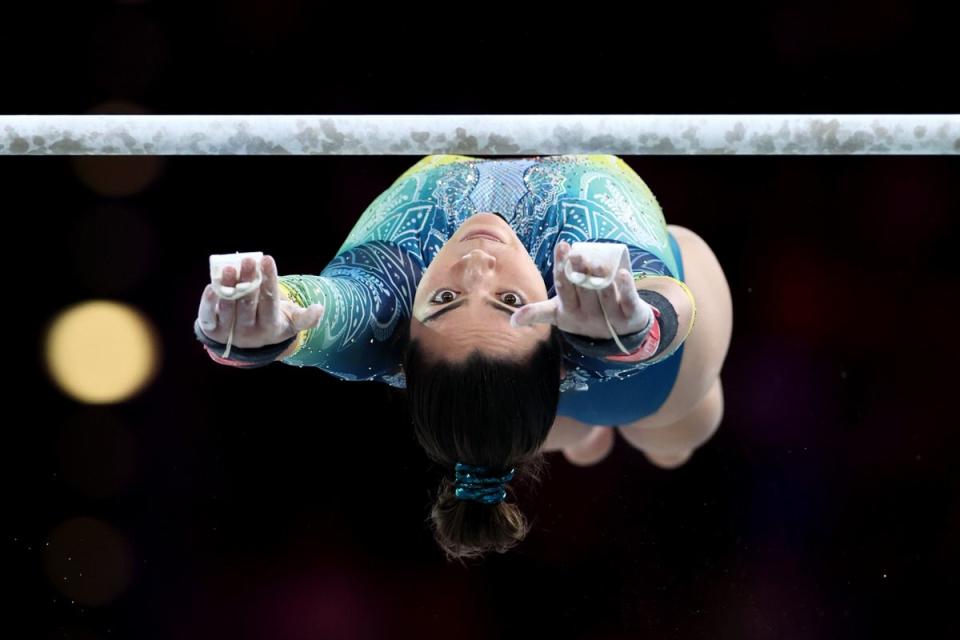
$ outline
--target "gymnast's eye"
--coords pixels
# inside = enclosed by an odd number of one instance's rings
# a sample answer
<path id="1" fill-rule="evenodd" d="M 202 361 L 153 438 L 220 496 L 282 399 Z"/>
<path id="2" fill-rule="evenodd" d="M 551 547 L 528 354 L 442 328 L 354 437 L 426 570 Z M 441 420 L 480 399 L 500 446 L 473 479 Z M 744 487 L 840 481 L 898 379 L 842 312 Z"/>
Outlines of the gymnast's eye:
<path id="1" fill-rule="evenodd" d="M 431 296 L 431 305 L 444 304 L 452 302 L 455 299 L 453 291 L 448 289 L 440 289 Z M 524 306 L 524 302 L 522 296 L 514 292 L 504 292 L 501 301 L 510 306 L 519 307 Z M 438 295 L 443 299 L 437 301 Z"/>
<path id="2" fill-rule="evenodd" d="M 449 296 L 445 295 L 440 296 L 444 299 L 437 301 L 437 294 L 434 294 L 431 298 L 431 304 L 445 304 L 454 301 L 453 292 L 450 290 L 441 290 L 437 293 L 450 294 Z"/>

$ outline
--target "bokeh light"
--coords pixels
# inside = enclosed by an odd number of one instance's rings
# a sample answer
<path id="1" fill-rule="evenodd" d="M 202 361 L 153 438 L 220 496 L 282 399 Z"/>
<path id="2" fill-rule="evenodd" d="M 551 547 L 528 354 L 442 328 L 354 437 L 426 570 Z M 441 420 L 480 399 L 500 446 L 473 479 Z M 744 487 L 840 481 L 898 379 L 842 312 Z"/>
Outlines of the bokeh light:
<path id="1" fill-rule="evenodd" d="M 133 578 L 134 557 L 132 548 L 126 536 L 110 525 L 97 519 L 89 517 L 79 517 L 64 522 L 53 530 L 44 551 L 44 565 L 47 576 L 58 591 L 72 600 L 87 606 L 100 606 L 110 603 L 126 590 Z"/>
<path id="2" fill-rule="evenodd" d="M 111 155 L 107 156 L 70 156 L 70 162 L 78 178 L 88 189 L 100 195 L 114 197 L 130 196 L 143 192 L 159 178 L 165 168 L 166 158 L 162 156 L 122 155 Z M 87 111 L 92 114 L 149 114 L 148 110 L 137 104 L 124 101 L 111 101 L 95 106 Z"/>
<path id="3" fill-rule="evenodd" d="M 99 300 L 80 303 L 60 313 L 50 324 L 45 337 L 45 361 L 52 380 L 66 393 L 79 401 L 96 404 L 113 403 L 127 399 L 142 389 L 155 376 L 160 356 L 159 341 L 150 323 L 143 315 L 127 306 L 116 302 Z"/>

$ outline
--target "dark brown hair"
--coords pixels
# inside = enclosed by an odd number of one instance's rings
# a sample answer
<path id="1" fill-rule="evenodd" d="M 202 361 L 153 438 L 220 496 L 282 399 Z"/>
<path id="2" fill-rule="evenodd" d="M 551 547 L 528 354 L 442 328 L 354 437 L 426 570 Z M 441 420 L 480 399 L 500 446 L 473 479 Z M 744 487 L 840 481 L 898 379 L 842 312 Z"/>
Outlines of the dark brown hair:
<path id="1" fill-rule="evenodd" d="M 543 454 L 539 451 L 555 419 L 558 404 L 563 345 L 559 328 L 553 326 L 549 337 L 537 343 L 529 355 L 515 360 L 491 358 L 476 349 L 462 362 L 450 362 L 426 353 L 420 341 L 409 338 L 409 321 L 399 329 L 404 338 L 401 348 L 403 367 L 406 379 L 406 399 L 417 439 L 429 458 L 444 468 L 445 473 L 430 515 L 434 536 L 449 560 L 480 557 L 488 551 L 505 552 L 524 538 L 530 526 L 511 497 L 518 485 L 540 482 L 544 463 Z M 515 468 L 514 478 L 506 486 L 508 500 L 493 505 L 461 500 L 454 496 L 454 469 L 457 462 L 488 467 L 494 472 L 503 473 Z"/>

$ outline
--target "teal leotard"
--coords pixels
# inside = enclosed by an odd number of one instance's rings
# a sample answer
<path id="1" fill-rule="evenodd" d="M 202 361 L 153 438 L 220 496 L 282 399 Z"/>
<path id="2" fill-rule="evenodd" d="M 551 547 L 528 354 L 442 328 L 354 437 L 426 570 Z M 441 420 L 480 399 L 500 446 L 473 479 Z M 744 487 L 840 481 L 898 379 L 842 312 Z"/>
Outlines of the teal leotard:
<path id="1" fill-rule="evenodd" d="M 279 281 L 289 297 L 303 306 L 319 302 L 327 309 L 319 326 L 300 332 L 297 350 L 282 361 L 290 365 L 318 367 L 343 380 L 377 380 L 401 388 L 405 386 L 400 366 L 400 355 L 391 338 L 394 330 L 409 316 L 420 277 L 442 246 L 469 216 L 482 211 L 498 212 L 511 226 L 542 274 L 550 297 L 554 295 L 553 266 L 554 245 L 559 241 L 614 241 L 628 245 L 633 272 L 682 279 L 679 250 L 668 230 L 658 202 L 644 182 L 622 159 L 613 155 L 571 155 L 502 159 L 491 159 L 445 154 L 425 156 L 399 177 L 366 208 L 332 261 L 317 275 L 282 275 Z M 568 344 L 564 356 L 568 373 L 561 385 L 562 394 L 583 394 L 595 383 L 631 379 L 642 371 L 668 361 L 681 347 L 689 329 L 671 345 L 645 361 L 625 363 L 585 356 Z"/>

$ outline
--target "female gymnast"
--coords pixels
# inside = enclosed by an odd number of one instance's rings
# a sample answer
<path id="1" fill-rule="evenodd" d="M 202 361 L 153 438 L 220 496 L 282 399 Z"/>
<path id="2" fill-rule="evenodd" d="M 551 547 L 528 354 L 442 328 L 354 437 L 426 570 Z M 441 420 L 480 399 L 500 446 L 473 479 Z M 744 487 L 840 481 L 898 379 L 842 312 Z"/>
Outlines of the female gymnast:
<path id="1" fill-rule="evenodd" d="M 273 362 L 318 367 L 343 380 L 377 380 L 405 390 L 416 437 L 428 456 L 447 470 L 431 513 L 434 536 L 449 558 L 475 557 L 489 551 L 504 552 L 525 537 L 529 525 L 514 503 L 506 501 L 507 489 L 523 479 L 538 482 L 546 451 L 559 451 L 574 465 L 599 463 L 612 449 L 616 432 L 657 466 L 668 469 L 682 465 L 716 430 L 724 413 L 720 374 L 732 333 L 732 299 L 723 270 L 707 243 L 687 228 L 666 224 L 657 200 L 639 176 L 617 155 L 584 154 L 496 160 L 448 154 L 425 156 L 368 205 L 334 258 L 319 275 L 278 275 L 276 262 L 268 254 L 261 259 L 262 281 L 243 297 L 228 300 L 207 284 L 193 330 L 211 358 L 224 365 L 256 368 Z M 614 242 L 628 246 L 631 270 L 621 269 L 608 287 L 592 290 L 573 284 L 562 267 L 577 242 Z M 247 257 L 238 272 L 227 267 L 222 285 L 254 282 L 257 264 Z M 609 276 L 606 266 L 571 257 L 574 274 Z"/>

